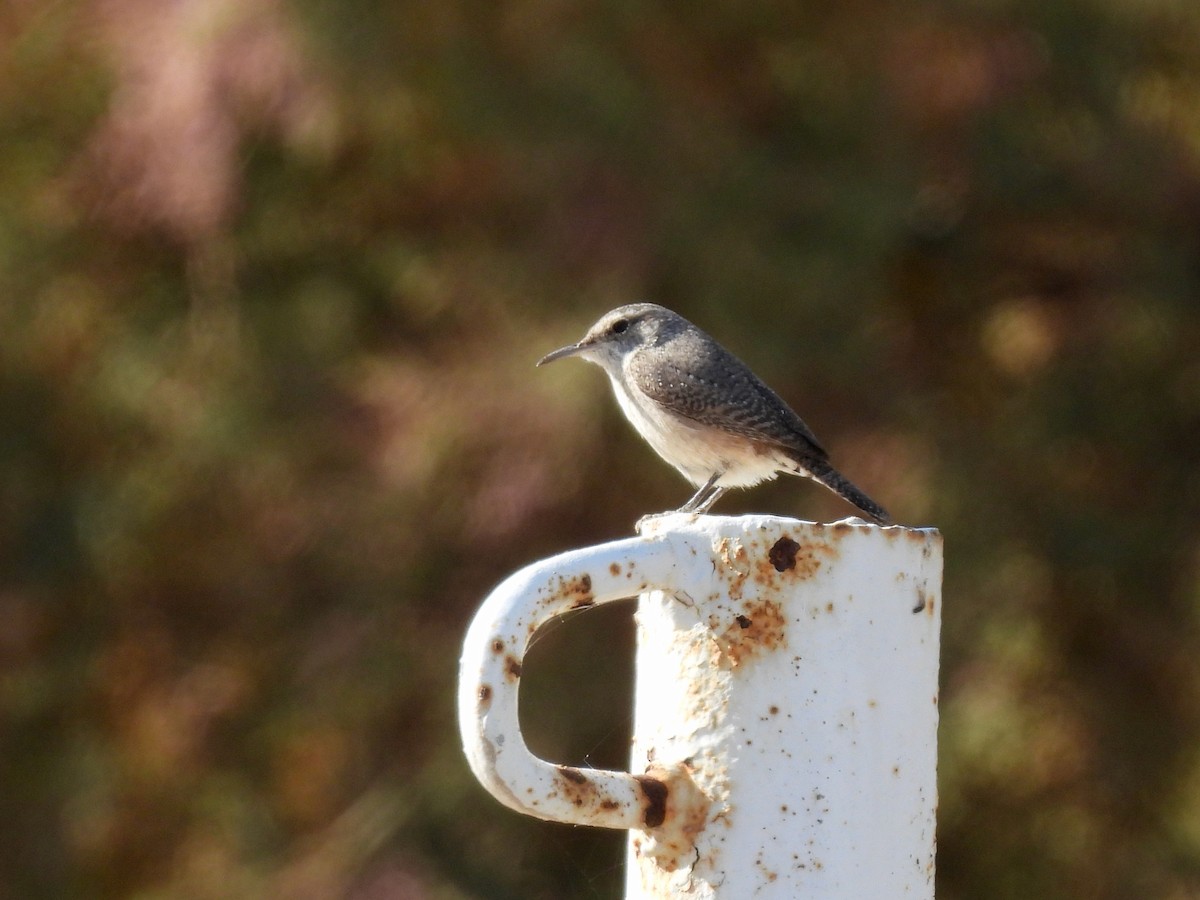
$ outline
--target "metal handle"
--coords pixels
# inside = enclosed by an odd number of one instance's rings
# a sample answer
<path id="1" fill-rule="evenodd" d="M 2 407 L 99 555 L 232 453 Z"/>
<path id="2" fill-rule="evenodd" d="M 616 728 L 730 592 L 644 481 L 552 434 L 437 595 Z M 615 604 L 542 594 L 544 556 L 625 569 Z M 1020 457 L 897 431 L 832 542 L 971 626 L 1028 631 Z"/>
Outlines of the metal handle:
<path id="1" fill-rule="evenodd" d="M 459 720 L 466 756 L 477 779 L 497 800 L 517 811 L 546 820 L 622 829 L 659 829 L 658 840 L 668 847 L 686 839 L 670 834 L 670 822 L 680 819 L 682 810 L 704 800 L 682 767 L 666 767 L 639 774 L 559 765 L 539 759 L 528 750 L 518 724 L 518 692 L 524 655 L 537 628 L 565 612 L 630 597 L 654 588 L 683 596 L 704 586 L 710 557 L 694 536 L 674 534 L 661 537 L 638 537 L 562 554 L 524 568 L 503 581 L 486 599 L 468 629 L 460 665 Z"/>

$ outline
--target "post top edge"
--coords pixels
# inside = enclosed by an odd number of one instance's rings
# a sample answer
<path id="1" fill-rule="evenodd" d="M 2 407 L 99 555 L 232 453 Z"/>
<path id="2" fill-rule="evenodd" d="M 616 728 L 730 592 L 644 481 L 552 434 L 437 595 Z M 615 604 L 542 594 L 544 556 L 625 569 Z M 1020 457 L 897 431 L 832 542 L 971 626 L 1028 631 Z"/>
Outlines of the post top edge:
<path id="1" fill-rule="evenodd" d="M 676 531 L 701 531 L 784 527 L 791 528 L 823 528 L 852 529 L 865 532 L 878 531 L 887 534 L 905 533 L 911 536 L 941 539 L 940 530 L 933 526 L 910 526 L 899 524 L 884 526 L 869 522 L 857 516 L 852 516 L 830 522 L 821 522 L 768 514 L 716 515 L 677 512 L 670 512 L 643 517 L 634 528 L 638 534 L 644 537 L 664 535 Z"/>

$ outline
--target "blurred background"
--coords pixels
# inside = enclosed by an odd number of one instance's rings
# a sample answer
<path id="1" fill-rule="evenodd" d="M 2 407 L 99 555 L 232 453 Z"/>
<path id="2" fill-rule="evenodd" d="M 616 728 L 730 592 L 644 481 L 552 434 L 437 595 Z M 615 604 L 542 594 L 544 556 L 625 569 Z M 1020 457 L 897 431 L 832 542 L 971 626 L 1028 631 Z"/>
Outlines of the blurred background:
<path id="1" fill-rule="evenodd" d="M 907 524 L 937 524 L 946 537 L 938 898 L 1197 898 L 1200 889 L 1200 8 L 1193 0 L 841 0 L 606 3 L 553 0 L 6 0 L 0 25 L 0 898 L 612 898 L 620 895 L 622 836 L 533 822 L 501 808 L 470 779 L 458 744 L 453 693 L 461 635 L 481 597 L 508 572 L 553 552 L 628 535 L 640 514 L 679 506 L 691 491 L 623 422 L 600 372 L 577 362 L 535 371 L 532 363 L 613 306 L 641 298 L 669 305 L 721 338 L 799 410 L 847 474 Z M 624 603 L 565 620 L 533 648 L 522 697 L 534 750 L 559 762 L 620 767 L 629 742 L 631 608 Z M 759 511 L 829 519 L 853 512 L 821 488 L 790 480 L 725 498 L 717 512 Z"/>

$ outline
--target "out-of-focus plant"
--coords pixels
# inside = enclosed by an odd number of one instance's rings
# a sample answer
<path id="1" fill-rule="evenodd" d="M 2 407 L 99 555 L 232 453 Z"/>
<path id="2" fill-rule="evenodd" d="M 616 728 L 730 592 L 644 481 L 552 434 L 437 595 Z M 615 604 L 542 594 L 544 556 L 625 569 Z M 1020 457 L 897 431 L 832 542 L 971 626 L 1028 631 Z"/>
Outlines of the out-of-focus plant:
<path id="1" fill-rule="evenodd" d="M 688 488 L 631 436 L 594 371 L 533 372 L 532 362 L 611 306 L 641 298 L 669 304 L 715 333 L 800 407 L 852 476 L 905 522 L 938 524 L 947 536 L 939 897 L 1188 897 L 1200 888 L 1200 674 L 1196 664 L 1200 490 L 1200 56 L 1200 8 L 1169 2 L 794 4 L 621 4 L 82 0 L 11 4 L 0 16 L 0 813 L 0 897 L 598 897 L 619 891 L 620 837 L 527 822 L 496 806 L 470 779 L 458 750 L 451 705 L 459 638 L 474 604 L 505 573 L 545 553 L 624 534 L 641 513 L 679 505 Z M 621 765 L 628 718 L 629 611 L 617 608 L 570 619 L 535 646 L 527 681 L 532 743 L 543 754 L 583 764 Z M 824 493 L 789 481 L 730 498 L 722 507 L 828 517 L 848 512 Z"/>

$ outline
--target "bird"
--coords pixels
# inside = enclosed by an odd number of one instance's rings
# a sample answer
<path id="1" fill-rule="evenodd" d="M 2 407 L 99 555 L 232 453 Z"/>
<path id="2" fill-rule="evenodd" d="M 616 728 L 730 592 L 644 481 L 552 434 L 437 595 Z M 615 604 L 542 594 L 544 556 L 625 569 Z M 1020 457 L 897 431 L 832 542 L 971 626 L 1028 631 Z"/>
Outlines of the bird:
<path id="1" fill-rule="evenodd" d="M 827 453 L 805 422 L 740 359 L 686 318 L 654 302 L 623 305 L 603 315 L 578 342 L 550 352 L 536 366 L 575 356 L 600 367 L 608 376 L 621 410 L 642 438 L 697 489 L 678 513 L 706 513 L 728 489 L 749 487 L 785 474 L 809 477 L 835 493 L 880 525 L 892 524 L 888 512 L 833 467 Z"/>

